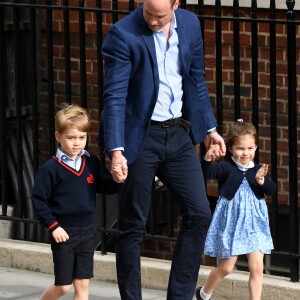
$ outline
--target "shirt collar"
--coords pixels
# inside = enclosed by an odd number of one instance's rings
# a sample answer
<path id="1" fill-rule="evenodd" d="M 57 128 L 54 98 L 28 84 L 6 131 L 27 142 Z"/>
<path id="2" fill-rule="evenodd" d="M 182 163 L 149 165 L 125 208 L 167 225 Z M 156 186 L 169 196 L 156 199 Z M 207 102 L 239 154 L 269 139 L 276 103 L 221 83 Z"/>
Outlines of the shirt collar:
<path id="1" fill-rule="evenodd" d="M 170 33 L 175 29 L 177 28 L 177 22 L 175 13 L 173 10 L 173 15 L 171 20 L 170 23 Z"/>
<path id="2" fill-rule="evenodd" d="M 245 166 L 238 162 L 233 158 L 233 156 L 231 157 L 234 162 L 239 168 L 240 169 L 244 171 L 254 167 L 254 162 L 252 161 L 249 162 L 248 166 Z"/>
<path id="3" fill-rule="evenodd" d="M 57 149 L 56 156 L 59 161 L 61 162 L 62 160 L 67 161 L 65 160 L 74 161 L 73 159 L 72 159 L 61 150 L 61 147 L 60 147 L 58 148 Z M 85 149 L 81 151 L 78 155 L 76 159 L 76 160 L 83 155 L 85 155 L 89 157 L 90 157 L 90 154 Z"/>

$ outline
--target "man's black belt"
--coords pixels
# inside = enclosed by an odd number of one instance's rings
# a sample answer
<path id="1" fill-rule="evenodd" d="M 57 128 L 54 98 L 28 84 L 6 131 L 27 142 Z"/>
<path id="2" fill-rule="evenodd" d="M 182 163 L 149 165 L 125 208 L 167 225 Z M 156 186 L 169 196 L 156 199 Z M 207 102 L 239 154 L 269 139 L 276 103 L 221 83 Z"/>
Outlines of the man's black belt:
<path id="1" fill-rule="evenodd" d="M 189 122 L 181 118 L 173 118 L 175 119 L 171 119 L 164 121 L 157 121 L 151 120 L 151 125 L 159 126 L 165 128 L 171 127 L 173 126 L 180 125 L 186 128 L 191 128 L 192 126 L 193 125 Z"/>

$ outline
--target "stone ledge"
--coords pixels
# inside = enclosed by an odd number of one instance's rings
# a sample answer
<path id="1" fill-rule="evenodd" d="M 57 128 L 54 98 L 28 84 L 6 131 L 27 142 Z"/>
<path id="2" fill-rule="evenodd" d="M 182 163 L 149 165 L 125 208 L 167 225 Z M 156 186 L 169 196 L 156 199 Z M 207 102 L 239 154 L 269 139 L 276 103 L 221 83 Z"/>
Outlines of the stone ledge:
<path id="1" fill-rule="evenodd" d="M 53 274 L 52 258 L 50 246 L 47 244 L 5 239 L 0 239 L 0 266 L 27 270 L 51 274 Z M 152 289 L 165 290 L 167 289 L 168 280 L 171 262 L 169 261 L 142 257 L 141 261 L 142 283 L 143 287 Z M 294 283 L 290 282 L 289 278 L 267 275 L 265 274 L 262 300 L 277 300 L 281 299 L 300 300 L 300 283 Z M 248 272 L 235 271 L 221 281 L 214 294 L 215 299 L 237 299 L 235 300 L 247 299 L 248 295 L 248 289 L 247 285 L 248 279 Z M 109 253 L 103 256 L 98 250 L 95 254 L 95 263 L 94 280 L 116 282 L 115 257 L 114 253 Z M 198 281 L 198 286 L 203 285 L 212 267 L 201 266 Z"/>

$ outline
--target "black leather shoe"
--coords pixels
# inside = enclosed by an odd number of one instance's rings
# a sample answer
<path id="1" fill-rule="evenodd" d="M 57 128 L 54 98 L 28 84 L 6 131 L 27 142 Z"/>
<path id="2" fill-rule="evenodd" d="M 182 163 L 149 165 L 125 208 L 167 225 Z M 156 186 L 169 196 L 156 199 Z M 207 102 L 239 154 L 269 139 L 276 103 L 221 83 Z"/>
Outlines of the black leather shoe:
<path id="1" fill-rule="evenodd" d="M 202 287 L 198 287 L 195 291 L 195 295 L 197 299 L 198 300 L 203 300 L 200 295 L 200 291 Z"/>
<path id="2" fill-rule="evenodd" d="M 195 291 L 195 295 L 197 299 L 198 300 L 203 300 L 200 295 L 200 291 L 202 287 L 198 287 Z"/>

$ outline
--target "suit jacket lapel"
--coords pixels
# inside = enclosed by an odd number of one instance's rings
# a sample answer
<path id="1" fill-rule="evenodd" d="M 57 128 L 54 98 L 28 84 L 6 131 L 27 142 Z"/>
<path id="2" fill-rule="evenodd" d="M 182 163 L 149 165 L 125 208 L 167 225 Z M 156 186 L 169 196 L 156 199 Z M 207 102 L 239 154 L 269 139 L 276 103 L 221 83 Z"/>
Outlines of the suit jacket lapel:
<path id="1" fill-rule="evenodd" d="M 147 24 L 144 19 L 143 14 L 143 9 L 141 6 L 139 9 L 138 19 L 139 29 L 140 34 L 144 40 L 147 47 L 149 51 L 151 57 L 153 61 L 156 61 L 155 45 L 154 43 L 153 34 L 151 30 L 149 28 Z"/>
<path id="2" fill-rule="evenodd" d="M 185 32 L 185 29 L 184 22 L 182 22 L 182 16 L 179 9 L 175 10 L 175 13 L 177 25 L 177 31 L 179 42 L 179 53 L 181 60 L 182 66 L 183 66 L 185 71 L 187 71 L 186 64 L 186 60 L 183 58 L 186 57 L 186 52 L 189 52 L 189 48 L 187 47 L 188 43 L 186 41 L 188 33 Z"/>
<path id="3" fill-rule="evenodd" d="M 149 53 L 152 63 L 152 67 L 154 75 L 155 83 L 158 90 L 159 82 L 159 78 L 157 62 L 155 47 L 154 39 L 153 37 L 153 33 L 149 28 L 147 24 L 144 19 L 142 12 L 142 8 L 140 13 L 139 16 L 139 30 L 140 34 L 144 41 L 148 49 Z"/>

